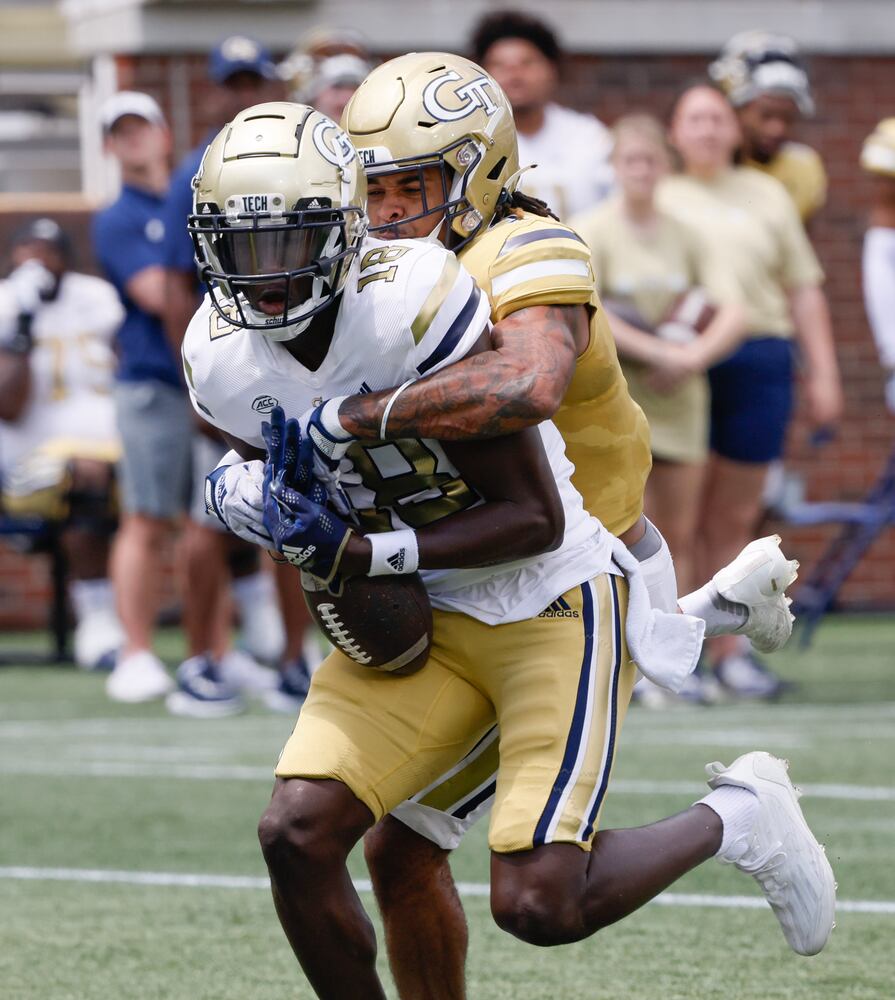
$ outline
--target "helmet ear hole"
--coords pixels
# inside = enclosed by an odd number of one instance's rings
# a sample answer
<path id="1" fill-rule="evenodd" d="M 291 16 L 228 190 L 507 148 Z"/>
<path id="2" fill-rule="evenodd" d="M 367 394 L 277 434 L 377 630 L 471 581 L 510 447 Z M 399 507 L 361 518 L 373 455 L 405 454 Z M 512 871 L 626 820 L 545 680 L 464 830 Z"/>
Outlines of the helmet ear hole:
<path id="1" fill-rule="evenodd" d="M 487 178 L 491 181 L 496 181 L 500 176 L 501 172 L 502 172 L 507 161 L 507 157 L 501 157 L 492 168 L 487 175 Z"/>

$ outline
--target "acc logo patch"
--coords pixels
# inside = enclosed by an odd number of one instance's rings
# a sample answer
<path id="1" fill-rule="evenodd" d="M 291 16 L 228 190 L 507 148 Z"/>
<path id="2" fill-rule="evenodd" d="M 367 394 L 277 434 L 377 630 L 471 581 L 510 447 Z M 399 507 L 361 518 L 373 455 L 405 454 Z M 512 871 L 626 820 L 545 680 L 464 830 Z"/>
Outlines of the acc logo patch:
<path id="1" fill-rule="evenodd" d="M 455 99 L 461 102 L 459 107 L 449 108 L 442 103 L 440 92 L 447 84 L 463 79 L 456 71 L 448 71 L 430 82 L 425 89 L 423 95 L 423 104 L 429 115 L 436 120 L 446 122 L 456 121 L 468 116 L 478 109 L 483 109 L 488 116 L 499 110 L 490 92 L 493 83 L 488 76 L 482 75 L 447 93 L 451 94 Z"/>
<path id="2" fill-rule="evenodd" d="M 315 146 L 324 158 L 333 165 L 339 167 L 349 166 L 357 155 L 356 151 L 346 133 L 331 120 L 324 118 L 314 128 L 312 135 Z"/>
<path id="3" fill-rule="evenodd" d="M 269 395 L 262 395 L 255 398 L 252 404 L 252 409 L 259 413 L 269 413 L 279 404 L 277 398 Z"/>

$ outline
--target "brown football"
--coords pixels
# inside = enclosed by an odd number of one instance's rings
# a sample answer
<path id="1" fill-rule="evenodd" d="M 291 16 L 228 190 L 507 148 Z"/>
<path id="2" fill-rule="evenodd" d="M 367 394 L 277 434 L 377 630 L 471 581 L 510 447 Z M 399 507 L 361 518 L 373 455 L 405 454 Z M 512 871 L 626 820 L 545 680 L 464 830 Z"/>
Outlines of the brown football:
<path id="1" fill-rule="evenodd" d="M 693 340 L 706 329 L 713 319 L 717 311 L 704 290 L 698 287 L 693 287 L 676 298 L 657 326 L 656 333 L 662 339 L 680 343 L 687 343 Z"/>
<path id="2" fill-rule="evenodd" d="M 421 668 L 428 658 L 433 630 L 432 609 L 419 573 L 394 576 L 356 576 L 344 581 L 338 593 L 332 592 L 306 573 L 301 573 L 305 601 L 316 623 L 332 644 L 359 665 L 378 671 L 400 675 L 412 674 Z"/>

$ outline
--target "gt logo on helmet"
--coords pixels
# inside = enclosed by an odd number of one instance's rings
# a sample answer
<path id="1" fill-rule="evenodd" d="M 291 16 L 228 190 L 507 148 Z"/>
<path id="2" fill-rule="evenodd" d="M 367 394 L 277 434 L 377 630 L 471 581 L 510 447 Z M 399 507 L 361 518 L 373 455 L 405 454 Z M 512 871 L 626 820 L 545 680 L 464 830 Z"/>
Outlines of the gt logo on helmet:
<path id="1" fill-rule="evenodd" d="M 312 135 L 314 143 L 317 149 L 328 162 L 337 167 L 346 167 L 355 159 L 357 153 L 346 133 L 330 120 L 324 118 L 315 125 Z"/>
<path id="2" fill-rule="evenodd" d="M 439 91 L 444 85 L 462 79 L 461 75 L 454 71 L 448 71 L 430 82 L 423 91 L 423 104 L 428 114 L 437 121 L 450 122 L 460 120 L 472 114 L 478 109 L 482 109 L 489 116 L 497 111 L 498 107 L 489 91 L 493 85 L 491 79 L 484 75 L 475 78 L 452 91 L 453 96 L 462 102 L 459 108 L 451 109 L 441 103 Z"/>

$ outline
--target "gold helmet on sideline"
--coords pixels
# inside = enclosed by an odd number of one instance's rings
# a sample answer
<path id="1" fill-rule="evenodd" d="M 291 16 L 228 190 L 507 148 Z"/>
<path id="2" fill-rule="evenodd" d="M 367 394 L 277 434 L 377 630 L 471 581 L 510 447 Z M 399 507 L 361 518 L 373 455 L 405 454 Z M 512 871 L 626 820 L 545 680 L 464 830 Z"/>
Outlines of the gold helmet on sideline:
<path id="1" fill-rule="evenodd" d="M 874 130 L 864 141 L 860 158 L 860 163 L 863 169 L 871 173 L 895 178 L 895 118 L 886 118 L 879 123 Z"/>
<path id="2" fill-rule="evenodd" d="M 491 221 L 502 199 L 511 195 L 519 176 L 518 148 L 511 107 L 499 85 L 478 65 L 453 53 L 413 53 L 390 60 L 373 70 L 351 98 L 341 121 L 359 152 L 368 176 L 437 166 L 441 169 L 443 201 L 438 205 L 426 205 L 418 218 L 442 209 L 453 233 L 464 243 Z"/>
<path id="3" fill-rule="evenodd" d="M 212 141 L 193 180 L 194 206 L 187 226 L 193 239 L 201 280 L 207 282 L 215 309 L 232 325 L 263 330 L 275 340 L 289 340 L 307 327 L 312 317 L 327 307 L 342 290 L 351 260 L 366 233 L 366 179 L 356 152 L 346 134 L 335 122 L 309 107 L 284 101 L 256 105 L 239 113 Z"/>

